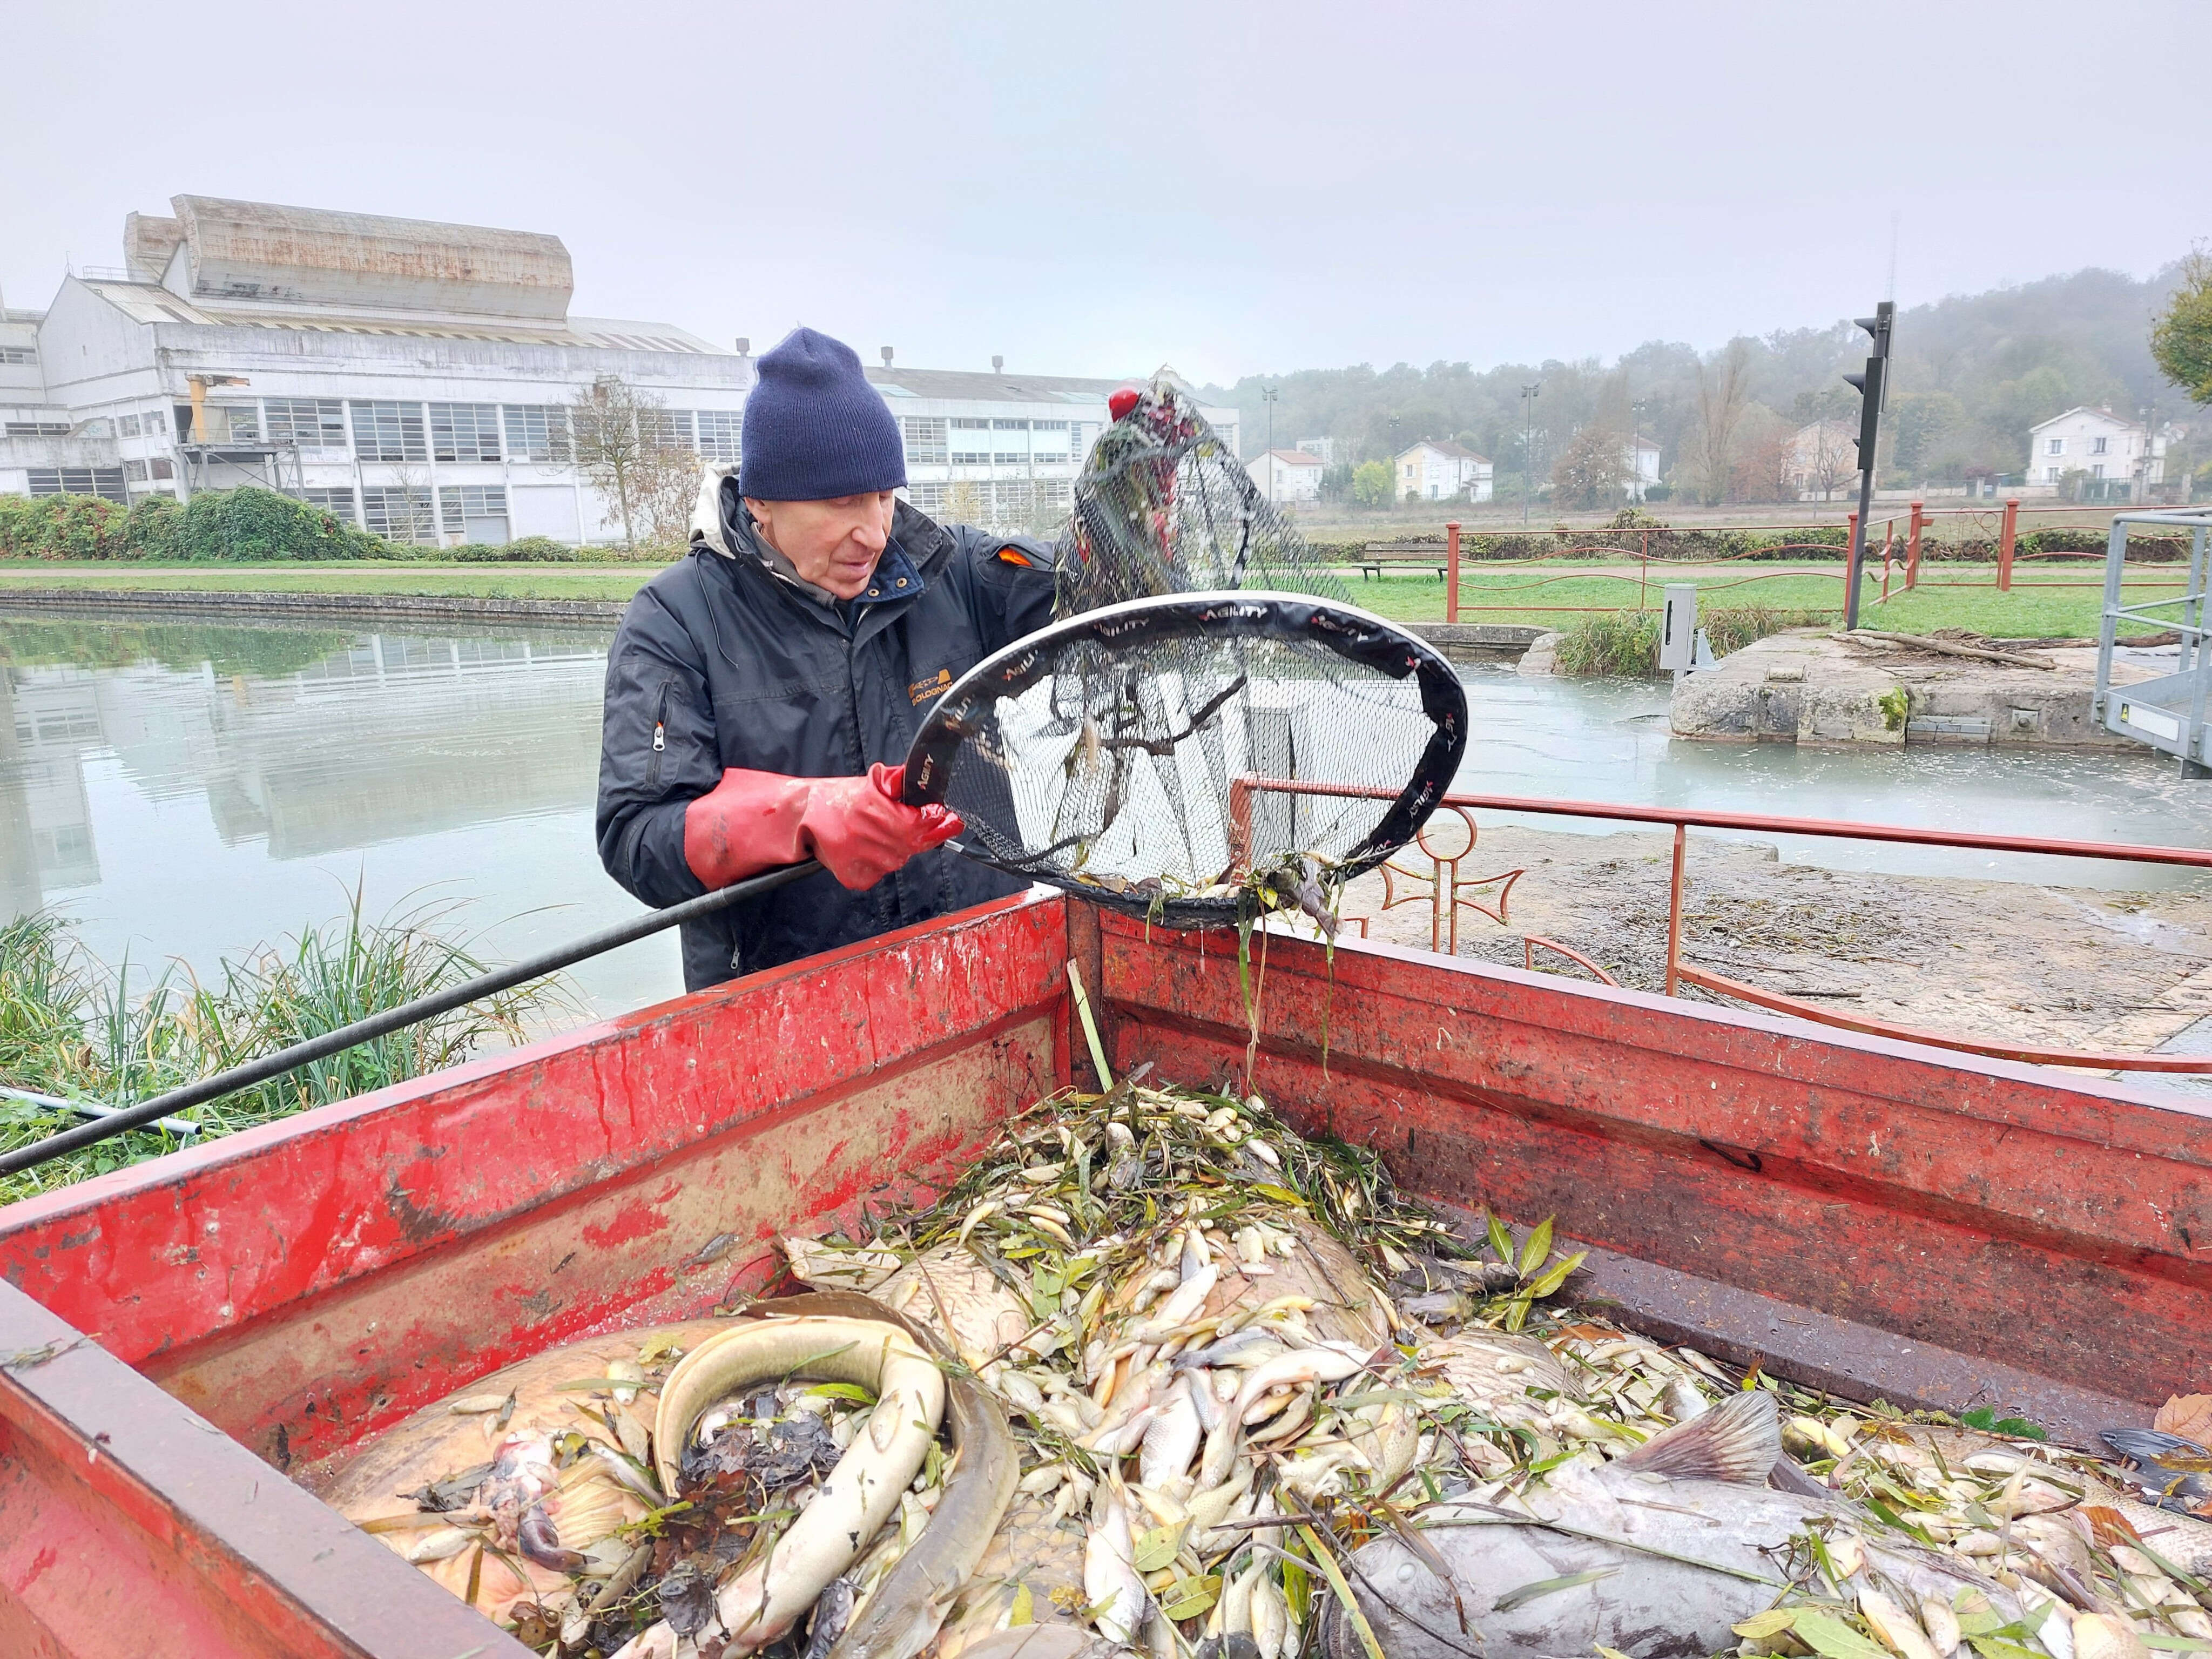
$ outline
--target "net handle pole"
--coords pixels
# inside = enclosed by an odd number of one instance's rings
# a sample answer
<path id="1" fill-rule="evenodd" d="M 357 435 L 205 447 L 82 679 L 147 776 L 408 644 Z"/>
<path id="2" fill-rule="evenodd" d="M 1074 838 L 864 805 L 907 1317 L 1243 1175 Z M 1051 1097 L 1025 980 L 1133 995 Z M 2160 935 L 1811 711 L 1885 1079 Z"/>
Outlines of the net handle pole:
<path id="1" fill-rule="evenodd" d="M 1229 808 L 1229 848 L 1232 879 L 1240 879 L 1249 870 L 1251 852 L 1254 784 L 1250 776 L 1240 776 L 1231 781 Z"/>

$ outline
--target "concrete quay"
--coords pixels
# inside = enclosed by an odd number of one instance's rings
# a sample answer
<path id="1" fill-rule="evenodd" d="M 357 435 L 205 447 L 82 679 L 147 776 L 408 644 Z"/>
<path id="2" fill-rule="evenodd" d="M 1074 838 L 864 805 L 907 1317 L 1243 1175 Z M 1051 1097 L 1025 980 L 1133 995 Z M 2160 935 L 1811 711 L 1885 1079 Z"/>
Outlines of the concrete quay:
<path id="1" fill-rule="evenodd" d="M 1781 742 L 1821 747 L 1925 743 L 2127 750 L 2139 746 L 2104 729 L 2091 715 L 2096 654 L 2094 647 L 2015 646 L 2055 665 L 2048 669 L 2007 665 L 1908 647 L 1847 643 L 1820 630 L 1799 630 L 1760 640 L 1677 683 L 1669 706 L 1670 729 L 1677 738 L 1714 742 Z M 2114 664 L 2114 684 L 2133 684 L 2172 671 L 2173 651 L 2124 651 Z"/>

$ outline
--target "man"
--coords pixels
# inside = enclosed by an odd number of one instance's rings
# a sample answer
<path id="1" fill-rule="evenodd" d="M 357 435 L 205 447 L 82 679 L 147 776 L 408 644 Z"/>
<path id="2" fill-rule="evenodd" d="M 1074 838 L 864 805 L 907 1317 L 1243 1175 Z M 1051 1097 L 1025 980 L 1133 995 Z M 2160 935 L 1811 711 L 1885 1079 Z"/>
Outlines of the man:
<path id="1" fill-rule="evenodd" d="M 596 827 L 603 864 L 617 882 L 646 903 L 661 908 L 782 865 L 818 857 L 825 870 L 682 929 L 685 985 L 693 990 L 1021 890 L 1022 883 L 942 848 L 963 826 L 946 808 L 913 808 L 899 799 L 904 754 L 934 699 L 976 660 L 1051 620 L 1052 552 L 1037 542 L 934 522 L 893 495 L 907 480 L 898 424 L 846 344 L 802 327 L 763 357 L 744 410 L 738 476 L 708 482 L 688 558 L 656 576 L 629 605 L 610 653 Z"/>

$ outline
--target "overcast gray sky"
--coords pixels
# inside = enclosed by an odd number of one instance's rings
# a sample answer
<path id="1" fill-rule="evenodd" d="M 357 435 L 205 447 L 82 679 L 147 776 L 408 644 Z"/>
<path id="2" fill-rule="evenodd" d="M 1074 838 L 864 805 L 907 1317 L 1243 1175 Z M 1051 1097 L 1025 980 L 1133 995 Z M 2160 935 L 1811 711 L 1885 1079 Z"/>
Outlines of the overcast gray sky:
<path id="1" fill-rule="evenodd" d="M 918 366 L 1114 374 L 1170 363 L 1200 379 L 1340 364 L 1612 355 L 1654 337 L 1714 346 L 1733 333 L 1832 321 L 1883 295 L 1898 222 L 1897 295 L 1904 304 L 2100 264 L 2143 276 L 2212 233 L 2212 4 L 2202 0 L 1723 3 L 1219 4 L 1111 0 L 984 5 L 410 1 L 209 10 L 109 0 L 6 0 L 7 85 L 0 112 L 0 280 L 10 305 L 45 305 L 64 264 L 118 264 L 122 215 L 192 192 L 553 232 L 573 253 L 580 313 L 671 320 L 721 342 L 744 333 L 762 347 L 801 320 Z"/>

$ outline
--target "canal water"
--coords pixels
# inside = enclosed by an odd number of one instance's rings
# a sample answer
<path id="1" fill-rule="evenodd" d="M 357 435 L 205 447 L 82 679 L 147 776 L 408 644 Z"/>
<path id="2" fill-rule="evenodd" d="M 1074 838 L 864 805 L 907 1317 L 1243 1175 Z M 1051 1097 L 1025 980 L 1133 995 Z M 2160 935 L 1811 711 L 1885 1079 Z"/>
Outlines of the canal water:
<path id="1" fill-rule="evenodd" d="M 592 816 L 606 631 L 161 623 L 135 614 L 107 620 L 0 618 L 0 915 L 55 907 L 104 960 L 208 968 L 343 912 L 356 888 L 370 916 L 422 904 L 453 904 L 486 954 L 503 959 L 550 946 L 637 910 L 599 868 Z M 1466 669 L 1475 736 L 1458 786 L 1465 790 L 2212 847 L 2212 784 L 2184 782 L 2148 756 L 1932 749 L 1869 754 L 1676 743 L 1666 732 L 1662 685 L 1524 678 L 1504 666 Z M 1826 866 L 2138 888 L 2180 878 L 2135 866 L 1786 841 L 1784 857 Z M 593 1012 L 615 1013 L 681 991 L 673 937 L 643 942 L 572 970 L 573 988 Z"/>

